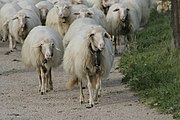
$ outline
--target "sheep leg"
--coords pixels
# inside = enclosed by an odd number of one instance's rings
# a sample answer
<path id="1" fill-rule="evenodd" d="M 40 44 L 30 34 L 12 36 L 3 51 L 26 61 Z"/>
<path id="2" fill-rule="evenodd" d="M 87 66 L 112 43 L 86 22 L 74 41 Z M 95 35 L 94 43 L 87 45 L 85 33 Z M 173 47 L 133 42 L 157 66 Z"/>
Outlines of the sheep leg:
<path id="1" fill-rule="evenodd" d="M 37 91 L 41 92 L 42 80 L 41 75 L 41 71 L 39 67 L 37 70 L 39 77 L 39 90 Z"/>
<path id="2" fill-rule="evenodd" d="M 44 94 L 46 90 L 45 91 L 45 87 L 47 83 L 47 75 L 45 74 L 46 72 L 46 68 L 45 67 L 41 67 L 40 71 L 41 69 L 41 77 L 42 81 L 41 90 L 41 95 L 43 95 Z"/>
<path id="3" fill-rule="evenodd" d="M 13 50 L 13 40 L 11 35 L 7 36 L 9 37 L 9 47 L 11 53 Z"/>
<path id="4" fill-rule="evenodd" d="M 47 87 L 47 92 L 51 90 L 53 90 L 53 86 L 51 72 L 51 68 L 50 68 L 47 73 L 47 84 L 46 89 Z"/>
<path id="5" fill-rule="evenodd" d="M 93 94 L 92 83 L 90 79 L 89 75 L 86 75 L 87 80 L 88 82 L 87 83 L 89 94 L 89 103 L 90 107 L 93 107 L 94 105 L 93 95 L 91 94 Z"/>
<path id="6" fill-rule="evenodd" d="M 84 98 L 82 85 L 82 81 L 80 79 L 80 85 L 79 83 L 80 91 L 80 103 L 82 104 L 84 102 Z"/>
<path id="7" fill-rule="evenodd" d="M 4 42 L 8 40 L 7 39 L 8 36 L 6 31 L 3 31 L 3 37 L 2 41 Z"/>
<path id="8" fill-rule="evenodd" d="M 97 78 L 95 89 L 95 94 L 94 99 L 96 102 L 98 98 L 98 94 L 100 87 L 100 82 L 101 80 L 99 74 L 98 74 L 96 78 Z"/>
<path id="9" fill-rule="evenodd" d="M 98 93 L 98 97 L 102 96 L 101 95 L 102 86 L 101 85 L 102 84 L 100 79 L 99 83 L 100 85 L 99 89 Z"/>
<path id="10" fill-rule="evenodd" d="M 13 42 L 14 42 L 13 45 L 13 50 L 16 49 L 17 43 L 14 39 Z"/>

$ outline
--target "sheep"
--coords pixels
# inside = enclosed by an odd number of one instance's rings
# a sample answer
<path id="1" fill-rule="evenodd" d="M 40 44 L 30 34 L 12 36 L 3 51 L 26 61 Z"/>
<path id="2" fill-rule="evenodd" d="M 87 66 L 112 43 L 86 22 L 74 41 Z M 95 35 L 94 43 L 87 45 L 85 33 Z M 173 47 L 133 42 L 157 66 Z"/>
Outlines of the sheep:
<path id="1" fill-rule="evenodd" d="M 50 9 L 52 9 L 54 5 L 50 2 L 48 1 L 42 1 L 36 4 L 37 9 L 38 8 L 40 12 L 40 18 L 43 26 L 44 24 L 45 26 L 46 16 L 47 18 L 47 13 L 48 13 Z"/>
<path id="2" fill-rule="evenodd" d="M 1 8 L 0 13 L 0 33 L 2 37 L 2 41 L 7 41 L 8 33 L 8 27 L 7 20 L 11 19 L 21 8 L 18 4 L 14 3 L 7 3 Z"/>
<path id="3" fill-rule="evenodd" d="M 76 83 L 80 82 L 80 100 L 81 104 L 84 100 L 84 98 L 82 88 L 82 80 L 87 80 L 87 85 L 89 93 L 89 104 L 92 108 L 94 104 L 94 100 L 97 100 L 101 82 L 102 79 L 106 79 L 108 76 L 113 63 L 114 57 L 112 45 L 110 36 L 102 26 L 96 24 L 96 21 L 92 19 L 88 18 L 79 18 L 72 23 L 68 31 L 63 40 L 63 42 L 65 38 L 69 38 L 70 39 L 65 50 L 63 60 L 63 66 L 64 70 L 72 76 L 72 78 L 68 83 L 68 85 L 71 89 Z M 93 100 L 92 90 L 92 86 L 95 90 L 94 98 Z M 73 35 L 70 31 L 74 31 Z M 75 29 L 78 28 L 80 29 Z"/>
<path id="4" fill-rule="evenodd" d="M 127 45 L 127 39 L 130 40 L 136 39 L 135 38 L 135 34 L 138 30 L 139 32 L 141 17 L 141 12 L 137 11 L 139 10 L 139 6 L 134 3 L 132 5 L 132 1 L 131 0 L 129 1 L 125 1 L 122 3 L 116 3 L 114 4 L 110 7 L 106 17 L 108 25 L 109 25 L 109 30 L 111 35 L 115 37 L 114 39 L 115 49 L 115 53 L 120 53 L 117 48 L 117 41 L 119 44 L 119 40 L 118 36 L 121 35 L 125 36 L 124 40 L 126 47 Z"/>
<path id="5" fill-rule="evenodd" d="M 85 0 L 72 0 L 72 4 L 83 4 L 87 6 L 89 6 L 88 2 Z"/>
<path id="6" fill-rule="evenodd" d="M 77 17 L 78 18 L 88 17 L 93 19 L 107 31 L 108 31 L 108 28 L 106 18 L 104 13 L 100 10 L 96 8 L 83 8 L 85 9 L 80 9 L 79 12 L 75 13 L 74 13 Z"/>
<path id="7" fill-rule="evenodd" d="M 16 3 L 23 9 L 29 9 L 35 12 L 38 17 L 40 18 L 40 14 L 39 10 L 34 4 L 29 1 L 20 1 Z"/>
<path id="8" fill-rule="evenodd" d="M 119 3 L 123 1 L 124 0 L 102 0 L 102 3 L 103 7 L 106 7 L 104 8 L 109 7 L 112 5 L 116 3 Z"/>
<path id="9" fill-rule="evenodd" d="M 102 1 L 103 7 L 107 8 L 105 7 L 110 7 L 112 5 L 116 3 L 127 2 L 131 3 L 130 4 L 132 3 L 139 6 L 138 10 L 139 9 L 141 13 L 141 27 L 143 27 L 147 24 L 150 14 L 150 9 L 152 5 L 152 0 L 129 0 L 131 1 L 127 0 L 104 0 Z"/>
<path id="10" fill-rule="evenodd" d="M 49 12 L 46 19 L 46 26 L 48 26 L 59 32 L 59 33 L 63 38 L 68 29 L 70 25 L 75 19 L 75 15 L 72 13 L 80 10 L 79 9 L 83 8 L 87 8 L 87 6 L 85 5 L 73 5 L 69 2 L 62 1 L 64 2 L 59 2 L 55 5 L 54 6 Z"/>
<path id="11" fill-rule="evenodd" d="M 26 9 L 20 9 L 22 10 L 18 11 L 16 15 L 14 15 L 14 17 L 8 21 L 9 35 L 9 44 L 10 52 L 12 52 L 15 48 L 16 50 L 16 42 L 22 43 L 22 45 L 26 37 L 31 30 L 32 29 L 37 26 L 42 24 L 41 23 L 41 22 L 39 18 L 32 10 Z"/>
<path id="12" fill-rule="evenodd" d="M 21 53 L 22 57 L 22 62 L 28 67 L 32 67 L 36 69 L 38 73 L 39 77 L 39 92 L 41 92 L 41 95 L 46 94 L 44 93 L 50 91 L 48 90 L 53 90 L 53 85 L 51 75 L 51 71 L 52 67 L 57 67 L 62 63 L 63 53 L 64 55 L 64 50 L 62 42 L 62 38 L 57 32 L 52 29 L 47 27 L 48 26 L 38 26 L 34 28 L 30 31 L 30 32 L 25 40 L 24 44 L 23 44 Z"/>
<path id="13" fill-rule="evenodd" d="M 161 1 L 157 1 L 157 8 L 156 9 L 158 13 L 162 13 L 163 12 L 164 13 L 170 10 L 171 10 L 171 2 L 169 1 L 164 1 L 166 2 Z"/>
<path id="14" fill-rule="evenodd" d="M 44 0 L 13 0 L 17 2 L 25 1 L 30 3 L 31 4 L 35 5 L 41 1 L 46 1 Z"/>

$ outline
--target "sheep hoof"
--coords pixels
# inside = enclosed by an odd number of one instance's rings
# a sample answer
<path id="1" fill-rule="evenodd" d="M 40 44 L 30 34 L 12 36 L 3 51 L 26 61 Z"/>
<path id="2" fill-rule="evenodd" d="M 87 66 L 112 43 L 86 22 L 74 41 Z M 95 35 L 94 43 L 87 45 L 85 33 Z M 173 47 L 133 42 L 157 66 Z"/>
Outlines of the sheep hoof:
<path id="1" fill-rule="evenodd" d="M 91 104 L 90 106 L 93 107 L 95 105 Z"/>
<path id="2" fill-rule="evenodd" d="M 83 104 L 84 102 L 85 101 L 80 101 L 80 104 Z"/>
<path id="3" fill-rule="evenodd" d="M 92 105 L 85 107 L 89 109 L 93 107 L 95 105 L 92 104 L 90 104 Z"/>

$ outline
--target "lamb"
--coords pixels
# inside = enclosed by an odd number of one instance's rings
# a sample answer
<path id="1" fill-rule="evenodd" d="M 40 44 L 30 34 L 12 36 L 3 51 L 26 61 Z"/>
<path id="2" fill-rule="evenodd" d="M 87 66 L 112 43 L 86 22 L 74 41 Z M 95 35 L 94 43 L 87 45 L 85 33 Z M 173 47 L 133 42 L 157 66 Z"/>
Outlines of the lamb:
<path id="1" fill-rule="evenodd" d="M 28 9 L 20 9 L 22 10 L 18 11 L 16 15 L 14 15 L 14 17 L 8 21 L 9 35 L 9 45 L 11 53 L 15 48 L 16 50 L 16 42 L 23 43 L 26 37 L 31 30 L 32 29 L 37 26 L 42 24 L 41 23 L 41 22 L 38 16 L 32 11 Z"/>
<path id="2" fill-rule="evenodd" d="M 40 13 L 40 18 L 43 26 L 44 25 L 45 25 L 47 15 L 50 9 L 52 9 L 54 5 L 50 2 L 48 1 L 42 1 L 38 3 L 37 2 L 36 7 L 39 9 Z"/>
<path id="3" fill-rule="evenodd" d="M 135 39 L 135 34 L 139 29 L 140 27 L 141 15 L 140 13 L 142 12 L 137 11 L 139 6 L 137 4 L 136 7 L 134 2 L 134 4 L 130 4 L 133 2 L 131 0 L 129 1 L 125 1 L 122 3 L 118 3 L 114 4 L 110 7 L 106 17 L 109 27 L 110 34 L 114 36 L 115 48 L 115 53 L 119 53 L 118 54 L 121 52 L 117 49 L 117 42 L 119 43 L 120 41 L 118 37 L 120 35 L 121 35 L 125 36 L 124 40 L 126 47 L 127 45 L 127 38 L 130 41 L 134 39 Z"/>
<path id="4" fill-rule="evenodd" d="M 108 76 L 113 63 L 114 57 L 111 40 L 110 36 L 102 26 L 98 25 L 96 25 L 96 21 L 92 19 L 88 18 L 79 18 L 73 22 L 63 40 L 63 42 L 65 38 L 69 38 L 70 39 L 65 51 L 63 59 L 63 67 L 66 72 L 70 74 L 71 74 L 73 79 L 69 81 L 68 85 L 71 89 L 76 83 L 80 82 L 80 100 L 81 104 L 84 100 L 84 98 L 82 88 L 82 80 L 87 80 L 87 85 L 89 93 L 89 104 L 92 108 L 94 104 L 94 100 L 97 100 L 101 82 L 102 79 L 106 79 Z M 94 98 L 93 100 L 92 90 L 92 86 L 95 90 Z M 76 32 L 72 34 L 71 34 L 70 30 Z M 80 29 L 75 29 L 78 28 Z"/>
<path id="5" fill-rule="evenodd" d="M 7 41 L 8 35 L 8 27 L 7 20 L 11 19 L 20 9 L 21 11 L 21 8 L 18 4 L 14 3 L 7 3 L 1 8 L 0 13 L 0 33 L 2 37 L 2 41 Z"/>
<path id="6" fill-rule="evenodd" d="M 64 55 L 64 50 L 62 42 L 62 38 L 57 32 L 46 26 L 38 26 L 33 29 L 30 32 L 25 40 L 24 44 L 23 44 L 21 53 L 22 57 L 22 62 L 28 67 L 32 67 L 36 69 L 38 73 L 39 77 L 39 91 L 40 91 L 42 95 L 50 90 L 53 90 L 53 85 L 52 81 L 51 72 L 52 67 L 57 67 L 62 63 L 63 53 Z"/>
<path id="7" fill-rule="evenodd" d="M 79 11 L 79 9 L 83 8 L 87 8 L 87 6 L 85 5 L 80 4 L 78 5 L 73 5 L 69 2 L 63 1 L 64 2 L 59 2 L 56 4 L 55 5 L 49 12 L 46 19 L 46 26 L 48 26 L 59 32 L 59 33 L 63 38 L 68 29 L 71 23 L 75 20 L 75 16 L 74 16 L 73 12 Z"/>

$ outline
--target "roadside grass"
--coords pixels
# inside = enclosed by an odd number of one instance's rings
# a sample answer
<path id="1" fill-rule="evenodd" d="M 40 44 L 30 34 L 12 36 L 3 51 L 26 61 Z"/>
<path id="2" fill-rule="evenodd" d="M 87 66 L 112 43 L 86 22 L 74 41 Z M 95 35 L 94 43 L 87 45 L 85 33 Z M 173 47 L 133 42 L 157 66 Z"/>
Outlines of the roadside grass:
<path id="1" fill-rule="evenodd" d="M 172 31 L 170 25 L 170 15 L 166 14 L 158 14 L 155 10 L 151 10 L 151 15 L 149 19 L 149 22 L 145 28 L 140 32 L 137 35 L 136 41 L 134 43 L 136 47 L 132 47 L 130 51 L 123 54 L 120 61 L 120 71 L 122 71 L 125 76 L 123 79 L 123 83 L 128 83 L 132 88 L 133 90 L 137 91 L 137 95 L 141 97 L 143 102 L 154 107 L 158 108 L 161 112 L 173 114 L 174 118 L 180 119 L 180 52 L 173 47 L 172 36 Z"/>

